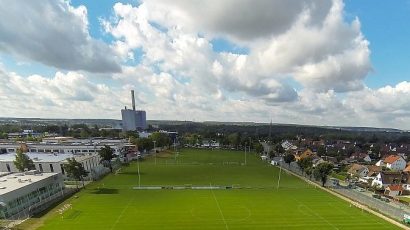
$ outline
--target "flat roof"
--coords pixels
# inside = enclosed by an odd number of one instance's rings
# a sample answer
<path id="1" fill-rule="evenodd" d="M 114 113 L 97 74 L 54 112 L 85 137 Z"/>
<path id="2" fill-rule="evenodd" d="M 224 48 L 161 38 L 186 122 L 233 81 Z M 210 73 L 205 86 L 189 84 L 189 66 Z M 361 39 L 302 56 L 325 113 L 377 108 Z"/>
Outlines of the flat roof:
<path id="1" fill-rule="evenodd" d="M 60 153 L 56 154 L 44 153 L 24 153 L 31 159 L 36 163 L 41 162 L 59 162 L 63 161 L 68 158 L 75 157 L 77 157 L 76 156 L 70 153 Z M 15 160 L 16 153 L 7 153 L 5 154 L 0 154 L 0 161 L 6 162 L 10 162 Z"/>
<path id="2" fill-rule="evenodd" d="M 45 179 L 54 176 L 59 174 L 57 173 L 42 173 L 30 175 L 27 175 L 23 173 L 13 173 L 8 175 L 0 176 L 0 196 L 24 187 L 28 185 Z"/>

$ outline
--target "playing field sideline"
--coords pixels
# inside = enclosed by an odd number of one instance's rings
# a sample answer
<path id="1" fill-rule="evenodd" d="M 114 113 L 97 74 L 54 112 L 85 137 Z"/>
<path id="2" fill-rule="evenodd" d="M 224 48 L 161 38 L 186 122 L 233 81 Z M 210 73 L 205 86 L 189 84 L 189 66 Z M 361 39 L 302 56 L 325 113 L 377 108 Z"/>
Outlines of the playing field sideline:
<path id="1" fill-rule="evenodd" d="M 78 194 L 78 198 L 72 198 L 39 219 L 31 219 L 19 227 L 26 229 L 37 227 L 41 229 L 398 229 L 389 223 L 355 207 L 351 207 L 348 203 L 308 184 L 293 176 L 282 173 L 280 187 L 277 189 L 278 169 L 260 161 L 256 155 L 247 154 L 247 164 L 243 165 L 245 156 L 243 152 L 216 150 L 201 150 L 185 149 L 176 157 L 171 153 L 158 155 L 156 160 L 152 157 L 138 164 L 134 162 L 130 166 L 122 168 L 120 172 L 114 175 L 110 175 L 98 182 L 94 183 Z M 198 190 L 188 189 L 193 186 L 228 186 L 228 189 L 202 189 Z M 135 190 L 139 185 L 144 186 L 164 187 L 164 189 L 148 190 Z M 61 215 L 56 211 L 65 204 L 71 204 Z M 188 188 L 179 190 L 168 189 L 175 186 Z M 137 175 L 139 164 L 140 180 Z M 229 189 L 230 185 L 237 189 Z"/>

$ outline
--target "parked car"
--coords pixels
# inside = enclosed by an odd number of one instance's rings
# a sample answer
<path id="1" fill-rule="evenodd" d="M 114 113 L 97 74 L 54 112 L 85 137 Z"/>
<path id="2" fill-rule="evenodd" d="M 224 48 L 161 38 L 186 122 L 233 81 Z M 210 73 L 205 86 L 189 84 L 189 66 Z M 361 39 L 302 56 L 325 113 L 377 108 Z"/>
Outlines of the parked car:
<path id="1" fill-rule="evenodd" d="M 372 197 L 377 199 L 381 199 L 381 195 L 377 194 L 373 194 Z"/>
<path id="2" fill-rule="evenodd" d="M 365 189 L 361 188 L 358 188 L 357 191 L 361 192 L 365 192 Z"/>
<path id="3" fill-rule="evenodd" d="M 386 202 L 387 203 L 391 202 L 389 201 L 391 200 L 385 197 L 381 197 L 381 200 Z"/>

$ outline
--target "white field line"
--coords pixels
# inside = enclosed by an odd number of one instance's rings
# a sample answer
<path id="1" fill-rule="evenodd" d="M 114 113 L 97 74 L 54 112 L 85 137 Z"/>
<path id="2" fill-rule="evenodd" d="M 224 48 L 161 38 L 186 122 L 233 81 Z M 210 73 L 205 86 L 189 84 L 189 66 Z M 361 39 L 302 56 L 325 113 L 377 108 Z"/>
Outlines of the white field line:
<path id="1" fill-rule="evenodd" d="M 339 228 L 337 228 L 334 224 L 330 223 L 327 219 L 323 217 L 319 214 L 314 211 L 309 207 L 295 198 L 292 198 L 295 200 L 301 205 L 305 207 L 305 208 L 309 210 L 308 211 L 314 215 L 327 223 L 328 225 L 337 230 L 339 230 Z"/>
<path id="2" fill-rule="evenodd" d="M 115 227 L 118 223 L 122 217 L 125 212 L 133 201 L 134 201 L 135 197 L 134 195 L 133 197 L 128 203 L 124 209 L 122 210 L 120 214 L 117 218 L 113 226 L 110 228 L 111 230 L 115 228 Z"/>
<path id="3" fill-rule="evenodd" d="M 392 224 L 404 229 L 410 230 L 410 228 L 407 226 L 393 219 L 371 209 L 367 206 L 362 204 L 342 195 L 331 190 L 320 186 L 295 173 L 286 169 L 284 169 L 284 170 L 308 183 L 313 185 L 317 188 L 321 189 L 335 196 L 352 204 L 361 209 L 365 210 L 370 213 L 383 219 Z"/>
<path id="4" fill-rule="evenodd" d="M 356 219 L 360 220 L 360 216 L 352 215 L 339 207 L 337 205 L 331 204 L 329 201 L 328 204 L 329 206 L 334 208 L 337 209 L 342 212 L 346 215 L 347 215 L 352 219 Z M 376 219 L 376 223 L 380 225 L 384 228 L 389 229 L 387 226 L 382 223 L 380 219 Z M 361 215 L 365 215 L 363 214 L 365 213 L 361 212 Z M 353 206 L 357 208 L 359 207 Z M 351 206 L 352 208 L 354 207 L 352 206 Z M 363 211 L 363 209 L 361 210 Z"/>
<path id="5" fill-rule="evenodd" d="M 211 189 L 211 192 L 213 196 L 218 208 L 223 221 L 225 225 L 225 228 L 228 230 L 229 230 L 229 228 L 227 224 L 226 220 L 221 209 L 218 201 L 213 191 L 213 189 Z M 212 187 L 212 185 L 210 182 L 210 187 Z"/>

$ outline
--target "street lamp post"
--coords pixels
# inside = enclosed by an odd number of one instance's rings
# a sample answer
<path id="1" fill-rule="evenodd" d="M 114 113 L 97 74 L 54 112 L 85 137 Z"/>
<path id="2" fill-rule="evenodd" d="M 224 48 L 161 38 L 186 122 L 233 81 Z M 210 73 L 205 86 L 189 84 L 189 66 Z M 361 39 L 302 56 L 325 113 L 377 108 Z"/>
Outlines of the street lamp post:
<path id="1" fill-rule="evenodd" d="M 282 169 L 281 164 L 282 160 L 279 160 L 279 164 L 278 162 L 280 170 L 279 173 L 277 185 L 277 191 L 279 188 L 281 176 L 281 167 Z"/>
<path id="2" fill-rule="evenodd" d="M 139 156 L 137 156 L 137 160 L 138 174 L 138 183 L 139 189 L 141 186 L 141 180 L 140 173 L 139 160 Z"/>
<path id="3" fill-rule="evenodd" d="M 155 161 L 155 166 L 157 163 L 157 161 L 156 156 L 157 158 L 156 151 L 156 141 L 153 141 L 154 145 Z"/>
<path id="4" fill-rule="evenodd" d="M 246 141 L 245 143 L 245 147 L 244 145 L 245 153 L 245 160 L 244 164 L 247 165 L 247 158 L 246 145 Z"/>

